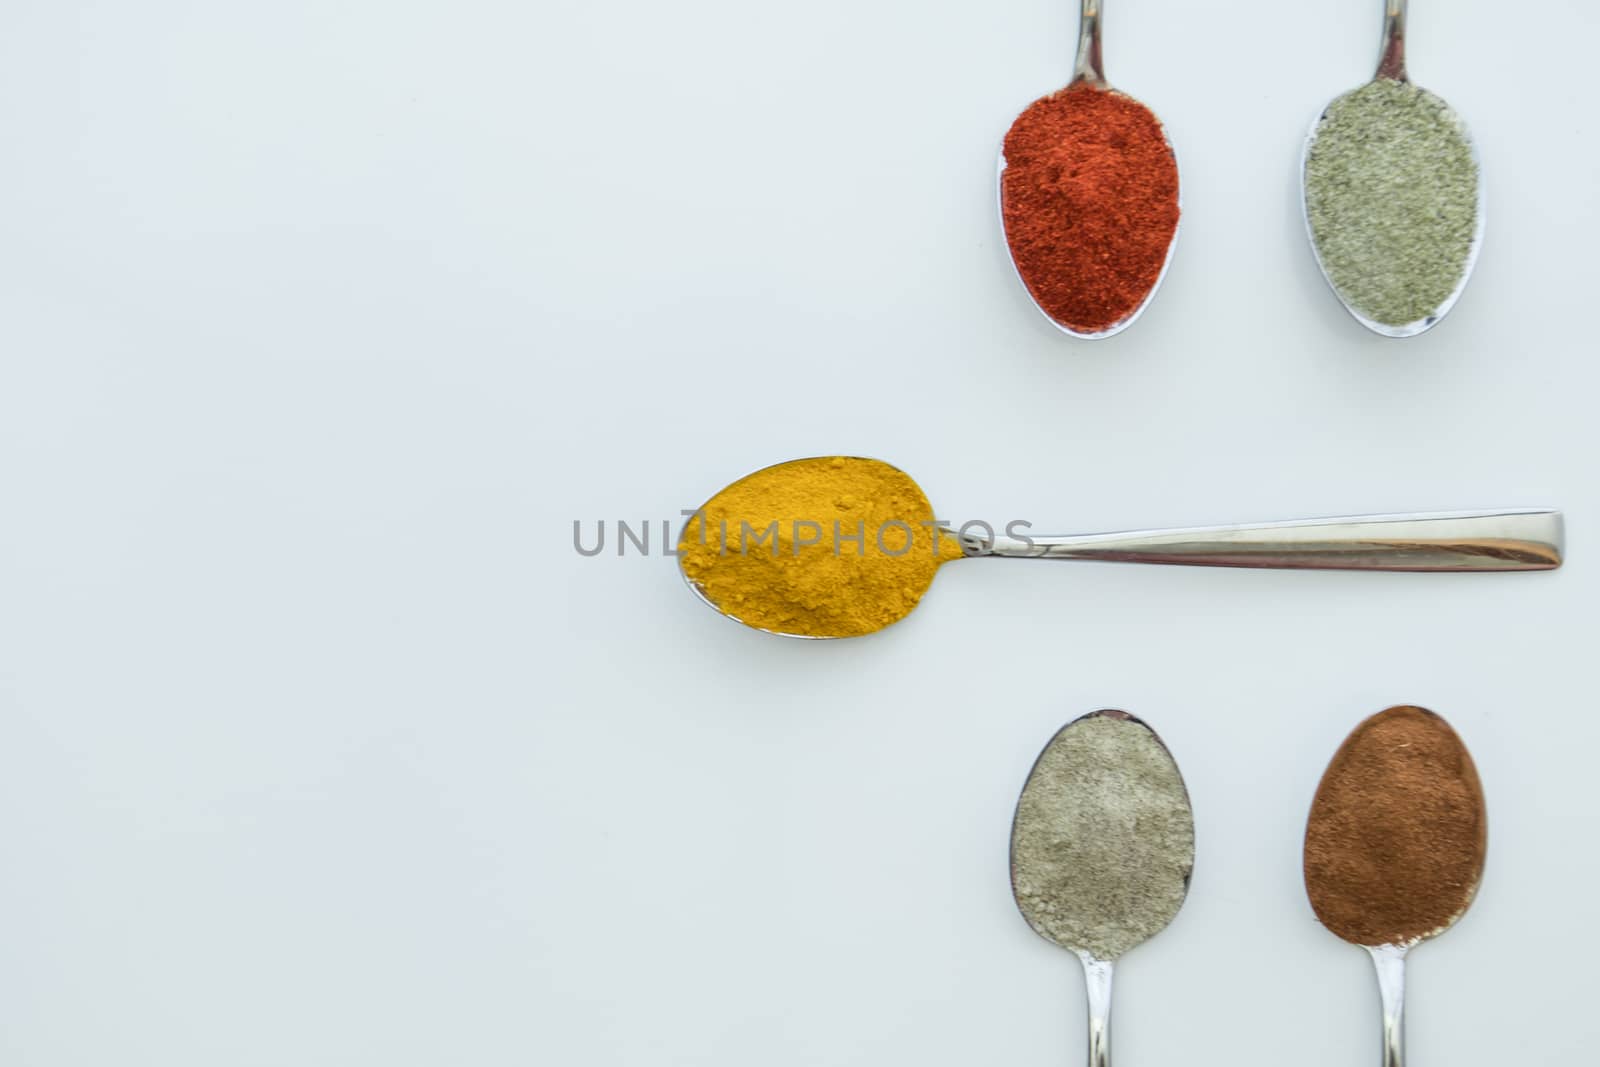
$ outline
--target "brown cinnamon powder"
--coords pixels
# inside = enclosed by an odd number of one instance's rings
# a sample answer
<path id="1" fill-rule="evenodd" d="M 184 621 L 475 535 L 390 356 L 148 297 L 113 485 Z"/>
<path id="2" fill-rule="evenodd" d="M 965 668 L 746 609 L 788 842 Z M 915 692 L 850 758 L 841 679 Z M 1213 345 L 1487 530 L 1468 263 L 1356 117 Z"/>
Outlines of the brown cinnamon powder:
<path id="1" fill-rule="evenodd" d="M 1410 944 L 1440 932 L 1454 922 L 1471 903 L 1482 875 L 1486 850 L 1486 814 L 1481 786 L 1473 761 L 1460 739 L 1442 718 L 1420 707 L 1398 706 L 1368 718 L 1353 731 L 1334 756 L 1319 785 L 1309 816 L 1304 849 L 1304 876 L 1308 895 L 1318 919 L 1337 936 L 1359 945 Z"/>

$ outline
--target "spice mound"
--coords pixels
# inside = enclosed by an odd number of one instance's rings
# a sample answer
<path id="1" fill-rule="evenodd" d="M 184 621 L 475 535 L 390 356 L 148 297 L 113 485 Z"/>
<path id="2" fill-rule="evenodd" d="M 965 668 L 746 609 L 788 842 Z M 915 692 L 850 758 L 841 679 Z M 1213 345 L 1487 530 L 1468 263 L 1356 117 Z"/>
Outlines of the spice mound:
<path id="1" fill-rule="evenodd" d="M 1305 206 L 1317 256 L 1332 286 L 1349 306 L 1377 323 L 1397 327 L 1422 322 L 1440 310 L 1464 279 L 1478 226 L 1479 172 L 1464 124 L 1443 99 L 1412 84 L 1380 78 L 1335 100 L 1325 112 L 1307 152 L 1304 179 Z"/>
<path id="2" fill-rule="evenodd" d="M 1486 812 L 1478 774 L 1466 748 L 1444 719 L 1420 707 L 1400 706 L 1383 711 L 1360 724 L 1338 750 L 1322 778 L 1311 809 L 1305 839 L 1304 876 L 1309 899 L 1319 920 L 1338 937 L 1361 946 L 1408 945 L 1441 932 L 1455 922 L 1471 903 L 1483 872 L 1486 850 Z"/>
<path id="3" fill-rule="evenodd" d="M 678 547 L 681 571 L 709 601 L 722 612 L 750 626 L 779 633 L 812 637 L 850 637 L 875 632 L 901 619 L 916 606 L 941 563 L 963 555 L 955 537 L 937 532 L 932 507 L 918 486 L 903 472 L 878 460 L 834 456 L 798 460 L 763 469 L 731 485 L 708 501 L 686 525 Z"/>
<path id="4" fill-rule="evenodd" d="M 1019 909 L 1034 931 L 1058 945 L 1111 961 L 1166 928 L 1184 902 L 1194 857 L 1193 817 L 1183 781 L 1170 754 L 1148 726 L 1119 712 L 1100 712 L 1077 720 L 1059 731 L 1039 756 L 1019 799 L 1013 826 L 1011 857 L 1012 887 Z"/>
<path id="5" fill-rule="evenodd" d="M 1161 277 L 1179 220 L 1179 182 L 1176 162 L 1158 118 L 1140 102 L 1118 92 L 1078 83 L 1033 103 L 1015 120 L 1004 141 L 1000 199 L 1006 236 L 1017 271 L 1038 306 L 1055 322 L 1077 333 L 1099 334 L 1120 324 L 1139 309 Z"/>

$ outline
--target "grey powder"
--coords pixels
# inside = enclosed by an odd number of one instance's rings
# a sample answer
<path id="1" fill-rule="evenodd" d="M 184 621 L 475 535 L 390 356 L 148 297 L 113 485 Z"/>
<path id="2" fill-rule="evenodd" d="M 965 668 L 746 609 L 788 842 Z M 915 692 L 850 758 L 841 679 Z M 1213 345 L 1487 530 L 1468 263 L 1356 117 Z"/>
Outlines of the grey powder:
<path id="1" fill-rule="evenodd" d="M 1163 929 L 1174 918 L 1185 898 L 1194 855 L 1193 818 L 1185 787 L 1172 757 L 1148 726 L 1119 712 L 1101 712 L 1076 720 L 1057 733 L 1039 757 L 1018 801 L 1013 828 L 1011 860 L 1013 889 L 1019 909 L 1036 932 L 1059 945 L 1108 961 L 1116 958 Z"/>

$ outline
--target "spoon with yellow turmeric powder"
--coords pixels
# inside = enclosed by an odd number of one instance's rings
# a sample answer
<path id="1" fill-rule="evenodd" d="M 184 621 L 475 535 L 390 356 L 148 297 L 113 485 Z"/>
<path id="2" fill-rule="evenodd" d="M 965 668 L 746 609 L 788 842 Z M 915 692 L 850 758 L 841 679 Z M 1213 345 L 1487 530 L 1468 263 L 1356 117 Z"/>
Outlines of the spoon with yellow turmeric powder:
<path id="1" fill-rule="evenodd" d="M 999 534 L 988 523 L 972 522 L 955 529 L 938 520 L 925 494 L 907 474 L 886 463 L 868 458 L 833 456 L 789 461 L 750 474 L 716 494 L 686 521 L 678 546 L 679 565 L 690 588 L 718 612 L 752 627 L 783 636 L 814 638 L 856 637 L 885 628 L 908 615 L 928 589 L 939 567 L 955 559 L 986 556 L 1114 561 L 1256 568 L 1406 571 L 1508 571 L 1553 569 L 1562 563 L 1563 522 L 1557 510 L 1525 509 L 1330 518 L 1201 528 L 1058 536 L 1031 536 L 1027 522 L 1011 522 Z"/>

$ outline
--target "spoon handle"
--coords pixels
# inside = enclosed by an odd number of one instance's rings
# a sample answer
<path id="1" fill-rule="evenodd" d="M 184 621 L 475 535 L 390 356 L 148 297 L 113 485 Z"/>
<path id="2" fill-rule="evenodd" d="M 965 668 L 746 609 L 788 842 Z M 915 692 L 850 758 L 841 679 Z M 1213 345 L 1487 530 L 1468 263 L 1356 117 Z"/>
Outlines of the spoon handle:
<path id="1" fill-rule="evenodd" d="M 1383 1067 L 1403 1067 L 1404 1055 L 1403 1022 L 1405 964 L 1406 947 L 1388 945 L 1367 948 L 1374 962 L 1379 984 L 1383 1016 Z"/>
<path id="2" fill-rule="evenodd" d="M 1104 88 L 1107 84 L 1103 64 L 1101 40 L 1101 0 L 1081 0 L 1080 32 L 1073 78 L 1073 83 L 1084 82 L 1096 87 Z"/>
<path id="3" fill-rule="evenodd" d="M 1402 571 L 1510 571 L 1554 569 L 1562 563 L 1563 523 L 1559 510 L 1515 509 L 1400 515 L 1377 515 L 1182 529 L 1045 537 L 1020 536 L 971 533 L 971 523 L 960 534 L 965 554 L 1251 568 Z"/>
<path id="4" fill-rule="evenodd" d="M 1375 77 L 1392 79 L 1403 82 L 1408 81 L 1405 60 L 1406 17 L 1408 0 L 1385 0 L 1385 17 L 1379 63 Z"/>
<path id="5" fill-rule="evenodd" d="M 1085 972 L 1088 1005 L 1088 1067 L 1110 1067 L 1110 1022 L 1113 969 L 1113 962 L 1097 959 L 1085 953 L 1079 953 Z"/>

